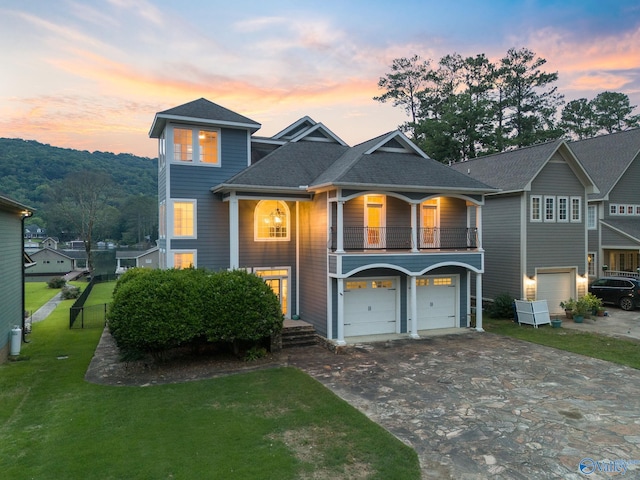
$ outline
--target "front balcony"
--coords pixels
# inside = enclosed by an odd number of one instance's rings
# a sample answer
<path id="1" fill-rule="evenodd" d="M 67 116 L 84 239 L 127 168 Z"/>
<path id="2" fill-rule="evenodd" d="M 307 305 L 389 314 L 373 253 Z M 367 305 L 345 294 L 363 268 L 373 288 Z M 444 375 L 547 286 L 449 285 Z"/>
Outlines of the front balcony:
<path id="1" fill-rule="evenodd" d="M 343 228 L 343 249 L 348 252 L 359 251 L 414 251 L 475 250 L 480 248 L 477 228 L 419 228 L 415 237 L 411 227 L 353 227 L 349 226 Z M 337 229 L 331 226 L 329 248 L 334 253 L 337 249 Z M 418 243 L 417 248 L 414 243 Z"/>

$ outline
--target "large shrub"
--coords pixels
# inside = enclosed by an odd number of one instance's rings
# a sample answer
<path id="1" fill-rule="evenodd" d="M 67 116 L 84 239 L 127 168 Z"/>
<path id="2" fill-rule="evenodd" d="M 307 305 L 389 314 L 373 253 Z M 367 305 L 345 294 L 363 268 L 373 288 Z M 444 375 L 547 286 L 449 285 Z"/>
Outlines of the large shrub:
<path id="1" fill-rule="evenodd" d="M 506 293 L 502 293 L 495 297 L 494 301 L 493 301 L 488 310 L 489 316 L 492 318 L 506 319 L 510 319 L 514 317 L 514 299 L 511 295 Z"/>
<path id="2" fill-rule="evenodd" d="M 66 285 L 66 280 L 62 277 L 58 276 L 52 278 L 47 282 L 48 288 L 55 289 L 60 289 Z"/>
<path id="3" fill-rule="evenodd" d="M 239 270 L 232 271 L 221 271 L 210 276 L 205 294 L 203 323 L 204 333 L 209 341 L 222 341 L 235 343 L 239 341 L 257 341 L 281 331 L 283 323 L 283 317 L 279 300 L 269 286 L 258 276 Z"/>
<path id="4" fill-rule="evenodd" d="M 171 270 L 149 270 L 143 273 L 139 272 L 123 276 L 124 281 L 118 285 L 109 311 L 108 322 L 110 330 L 118 346 L 126 355 L 138 352 L 151 354 L 159 358 L 168 349 L 179 346 L 190 341 L 202 333 L 202 292 L 208 276 L 204 271 L 191 269 L 179 270 Z"/>

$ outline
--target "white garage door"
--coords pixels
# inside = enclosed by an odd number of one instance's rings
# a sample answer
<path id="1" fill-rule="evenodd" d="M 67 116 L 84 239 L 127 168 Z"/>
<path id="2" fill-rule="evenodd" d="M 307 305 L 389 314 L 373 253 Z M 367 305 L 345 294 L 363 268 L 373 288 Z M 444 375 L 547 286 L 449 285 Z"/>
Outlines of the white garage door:
<path id="1" fill-rule="evenodd" d="M 537 278 L 537 285 L 536 300 L 547 300 L 548 309 L 551 314 L 558 313 L 564 313 L 559 305 L 561 301 L 563 301 L 571 297 L 575 297 L 574 287 L 572 289 L 572 280 L 573 276 L 571 272 L 556 272 L 552 273 L 538 273 Z"/>
<path id="2" fill-rule="evenodd" d="M 398 303 L 397 278 L 373 278 L 369 279 L 345 280 L 344 299 L 344 337 L 354 336 L 393 333 L 397 333 L 397 307 Z"/>
<path id="3" fill-rule="evenodd" d="M 417 289 L 416 293 L 418 326 L 418 330 L 445 328 L 457 327 L 456 318 L 458 295 L 458 284 L 456 276 L 431 276 L 416 279 L 416 285 Z"/>

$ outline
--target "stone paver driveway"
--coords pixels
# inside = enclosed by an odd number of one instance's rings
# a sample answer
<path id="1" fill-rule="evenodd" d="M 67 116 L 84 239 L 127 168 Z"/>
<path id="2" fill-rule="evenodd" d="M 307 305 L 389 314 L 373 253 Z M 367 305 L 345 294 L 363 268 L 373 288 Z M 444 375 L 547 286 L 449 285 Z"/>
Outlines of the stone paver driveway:
<path id="1" fill-rule="evenodd" d="M 640 371 L 611 363 L 495 335 L 470 331 L 461 334 L 412 340 L 400 340 L 356 346 L 349 354 L 335 355 L 319 347 L 289 349 L 289 364 L 301 368 L 415 449 L 419 455 L 424 478 L 476 479 L 481 478 L 516 479 L 553 479 L 608 478 L 625 473 L 624 478 L 640 478 Z"/>

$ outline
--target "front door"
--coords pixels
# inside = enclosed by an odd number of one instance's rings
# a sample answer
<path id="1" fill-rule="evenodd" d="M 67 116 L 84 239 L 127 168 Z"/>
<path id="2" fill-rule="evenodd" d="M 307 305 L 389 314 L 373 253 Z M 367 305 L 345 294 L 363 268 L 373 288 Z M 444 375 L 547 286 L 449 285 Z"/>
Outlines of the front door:
<path id="1" fill-rule="evenodd" d="M 289 310 L 288 303 L 288 269 L 260 270 L 256 269 L 255 274 L 263 278 L 266 284 L 269 285 L 280 301 L 282 312 L 287 319 Z"/>

